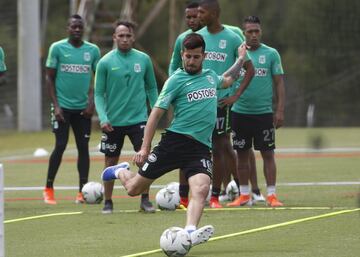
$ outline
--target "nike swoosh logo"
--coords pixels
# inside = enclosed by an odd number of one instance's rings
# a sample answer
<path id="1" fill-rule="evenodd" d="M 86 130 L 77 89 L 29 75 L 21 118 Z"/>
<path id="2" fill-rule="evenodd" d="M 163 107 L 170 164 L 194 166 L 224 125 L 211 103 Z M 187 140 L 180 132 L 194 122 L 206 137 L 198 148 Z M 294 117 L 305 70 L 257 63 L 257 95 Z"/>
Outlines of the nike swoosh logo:
<path id="1" fill-rule="evenodd" d="M 64 58 L 65 56 L 66 58 L 71 56 L 71 54 L 64 54 Z"/>
<path id="2" fill-rule="evenodd" d="M 269 142 L 268 147 L 271 147 L 275 145 L 275 143 L 270 143 Z"/>
<path id="3" fill-rule="evenodd" d="M 114 71 L 120 69 L 120 67 L 112 67 L 111 70 Z"/>
<path id="4" fill-rule="evenodd" d="M 188 82 L 184 85 L 188 86 L 192 84 L 194 82 Z"/>

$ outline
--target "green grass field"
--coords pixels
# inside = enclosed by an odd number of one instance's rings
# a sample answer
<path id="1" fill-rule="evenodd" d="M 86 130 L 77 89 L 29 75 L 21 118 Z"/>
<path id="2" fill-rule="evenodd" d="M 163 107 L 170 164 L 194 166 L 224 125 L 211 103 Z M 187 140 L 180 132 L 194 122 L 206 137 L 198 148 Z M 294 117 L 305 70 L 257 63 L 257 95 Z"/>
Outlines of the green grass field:
<path id="1" fill-rule="evenodd" d="M 306 129 L 284 128 L 277 131 L 278 196 L 285 203 L 285 208 L 272 209 L 260 204 L 251 208 L 224 208 L 220 210 L 205 209 L 200 225 L 213 224 L 216 230 L 213 239 L 208 243 L 194 247 L 187 256 L 272 257 L 316 256 L 331 257 L 335 256 L 358 257 L 360 250 L 359 238 L 360 226 L 359 193 L 360 185 L 360 128 L 348 128 Z M 45 182 L 48 157 L 32 158 L 32 153 L 39 147 L 51 151 L 54 141 L 53 137 L 49 131 L 37 133 L 0 132 L 0 162 L 4 165 L 5 201 L 5 256 L 26 256 L 30 257 L 47 256 L 65 257 L 165 256 L 159 249 L 159 238 L 163 230 L 171 226 L 183 226 L 185 221 L 185 212 L 181 210 L 170 212 L 159 211 L 154 214 L 138 213 L 139 199 L 127 197 L 124 189 L 115 189 L 114 194 L 114 213 L 110 215 L 101 215 L 102 205 L 77 205 L 73 202 L 77 189 L 55 191 L 59 203 L 55 206 L 46 206 L 42 200 L 42 188 Z M 71 138 L 54 186 L 78 186 L 73 138 Z M 100 174 L 103 167 L 103 156 L 97 152 L 96 148 L 99 142 L 100 132 L 94 132 L 91 141 L 92 156 L 90 180 L 100 182 Z M 177 181 L 177 172 L 172 172 L 156 181 L 154 185 L 163 185 L 172 181 Z M 262 162 L 257 154 L 258 178 L 264 194 L 265 189 L 262 171 Z M 16 190 L 16 187 L 37 187 L 30 190 Z M 154 188 L 150 191 L 152 200 L 158 189 Z M 128 141 L 125 146 L 125 150 L 132 151 Z M 303 151 L 304 147 L 309 150 L 316 147 L 314 151 Z M 49 216 L 49 214 L 60 214 L 57 216 Z M 154 143 L 158 141 L 158 134 Z"/>

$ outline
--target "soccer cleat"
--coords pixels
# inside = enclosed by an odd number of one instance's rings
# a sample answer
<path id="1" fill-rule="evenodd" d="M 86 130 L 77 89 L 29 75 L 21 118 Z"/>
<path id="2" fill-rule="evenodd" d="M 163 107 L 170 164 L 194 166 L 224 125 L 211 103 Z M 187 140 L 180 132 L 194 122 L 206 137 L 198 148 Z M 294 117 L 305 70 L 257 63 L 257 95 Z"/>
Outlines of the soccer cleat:
<path id="1" fill-rule="evenodd" d="M 141 199 L 140 207 L 140 211 L 142 211 L 146 213 L 155 213 L 156 210 L 153 205 L 149 200 L 150 199 Z"/>
<path id="2" fill-rule="evenodd" d="M 219 202 L 218 198 L 213 196 L 212 196 L 209 202 L 209 207 L 212 208 L 221 208 L 223 207 Z"/>
<path id="3" fill-rule="evenodd" d="M 192 245 L 193 246 L 207 242 L 211 237 L 214 233 L 214 227 L 211 225 L 206 225 L 194 231 L 190 232 L 191 243 Z"/>
<path id="4" fill-rule="evenodd" d="M 104 208 L 103 206 L 102 213 L 105 214 L 112 214 L 113 210 L 113 204 L 112 200 L 106 200 L 105 203 Z"/>
<path id="5" fill-rule="evenodd" d="M 44 202 L 47 204 L 53 205 L 57 204 L 57 203 L 54 197 L 54 189 L 52 188 L 47 188 L 47 187 L 43 190 L 43 194 Z"/>
<path id="6" fill-rule="evenodd" d="M 268 195 L 267 198 L 267 206 L 275 207 L 279 207 L 283 206 L 283 202 L 282 204 L 277 198 L 276 194 L 270 194 L 272 195 Z"/>
<path id="7" fill-rule="evenodd" d="M 123 162 L 117 165 L 111 166 L 110 166 L 104 169 L 103 173 L 102 171 L 101 179 L 104 181 L 111 181 L 117 179 L 115 172 L 119 169 L 125 169 L 129 170 L 130 166 L 128 162 Z"/>
<path id="8" fill-rule="evenodd" d="M 188 206 L 189 202 L 189 198 L 187 197 L 180 197 L 180 204 L 178 205 L 183 205 L 186 209 Z"/>
<path id="9" fill-rule="evenodd" d="M 243 194 L 238 197 L 232 202 L 227 204 L 228 207 L 234 207 L 243 206 L 245 205 L 250 206 L 252 205 L 252 201 L 250 195 L 245 195 Z"/>
<path id="10" fill-rule="evenodd" d="M 75 202 L 76 204 L 80 204 L 85 203 L 85 201 L 83 197 L 83 194 L 80 192 L 78 192 L 76 196 Z"/>
<path id="11" fill-rule="evenodd" d="M 253 203 L 260 202 L 264 202 L 266 201 L 264 197 L 260 192 L 260 194 L 252 193 L 252 201 Z"/>

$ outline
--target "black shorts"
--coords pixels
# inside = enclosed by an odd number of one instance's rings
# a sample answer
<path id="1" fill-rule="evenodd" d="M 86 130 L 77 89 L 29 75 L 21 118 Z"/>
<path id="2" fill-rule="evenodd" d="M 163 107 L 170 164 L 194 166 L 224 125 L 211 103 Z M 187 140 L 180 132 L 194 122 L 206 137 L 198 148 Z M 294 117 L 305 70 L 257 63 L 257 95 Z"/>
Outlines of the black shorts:
<path id="1" fill-rule="evenodd" d="M 255 150 L 265 151 L 274 150 L 275 148 L 275 129 L 273 123 L 273 113 L 255 115 L 249 114 L 240 114 L 232 111 L 233 144 L 233 148 L 240 151 L 243 150 L 247 150 L 251 148 L 253 143 Z"/>
<path id="2" fill-rule="evenodd" d="M 230 107 L 228 106 L 226 106 L 222 108 L 217 107 L 217 116 L 216 123 L 215 127 L 213 131 L 213 136 L 216 136 L 229 133 L 231 132 L 231 116 Z"/>
<path id="3" fill-rule="evenodd" d="M 151 179 L 156 179 L 169 172 L 176 169 L 181 169 L 184 173 L 187 179 L 192 176 L 199 173 L 204 173 L 212 177 L 212 166 L 211 155 L 209 147 L 187 136 L 169 131 L 168 131 L 163 134 L 158 145 L 153 150 L 149 156 L 143 167 L 139 170 L 139 174 L 144 177 Z"/>
<path id="4" fill-rule="evenodd" d="M 147 122 L 142 122 L 135 125 L 127 126 L 115 126 L 113 131 L 109 133 L 107 132 L 103 132 L 101 140 L 100 152 L 104 153 L 108 157 L 113 157 L 120 156 L 121 152 L 124 142 L 125 136 L 128 136 L 133 146 L 133 148 L 136 152 L 140 150 L 144 134 L 144 129 Z"/>
<path id="5" fill-rule="evenodd" d="M 69 136 L 69 130 L 71 125 L 76 141 L 80 144 L 88 144 L 90 138 L 91 130 L 91 119 L 85 117 L 81 114 L 83 110 L 71 110 L 62 108 L 63 113 L 64 121 L 57 121 L 54 114 L 54 110 L 52 107 L 51 112 L 51 118 L 52 130 L 55 135 L 58 144 L 67 144 Z"/>

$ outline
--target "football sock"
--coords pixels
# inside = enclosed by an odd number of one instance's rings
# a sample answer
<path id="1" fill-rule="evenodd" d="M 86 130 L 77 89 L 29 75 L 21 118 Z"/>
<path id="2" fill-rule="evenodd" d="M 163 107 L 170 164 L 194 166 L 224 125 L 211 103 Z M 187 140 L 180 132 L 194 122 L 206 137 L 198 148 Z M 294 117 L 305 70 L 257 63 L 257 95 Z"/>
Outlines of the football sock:
<path id="1" fill-rule="evenodd" d="M 240 194 L 243 195 L 249 195 L 250 193 L 250 189 L 248 185 L 240 185 Z"/>
<path id="2" fill-rule="evenodd" d="M 235 178 L 234 179 L 234 180 L 238 188 L 239 188 L 240 184 L 239 183 L 239 179 Z"/>
<path id="3" fill-rule="evenodd" d="M 214 188 L 213 186 L 212 191 L 212 195 L 210 196 L 218 198 L 220 194 L 221 190 L 220 188 Z"/>
<path id="4" fill-rule="evenodd" d="M 270 195 L 275 194 L 276 190 L 275 186 L 267 186 L 267 195 Z"/>
<path id="5" fill-rule="evenodd" d="M 189 233 L 191 233 L 196 230 L 196 226 L 194 225 L 187 225 L 185 228 L 185 230 Z"/>
<path id="6" fill-rule="evenodd" d="M 179 187 L 179 193 L 180 197 L 182 197 L 187 198 L 189 193 L 189 185 L 184 185 L 180 184 Z"/>
<path id="7" fill-rule="evenodd" d="M 149 199 L 149 194 L 147 193 L 143 193 L 141 196 L 141 200 L 148 199 Z"/>

